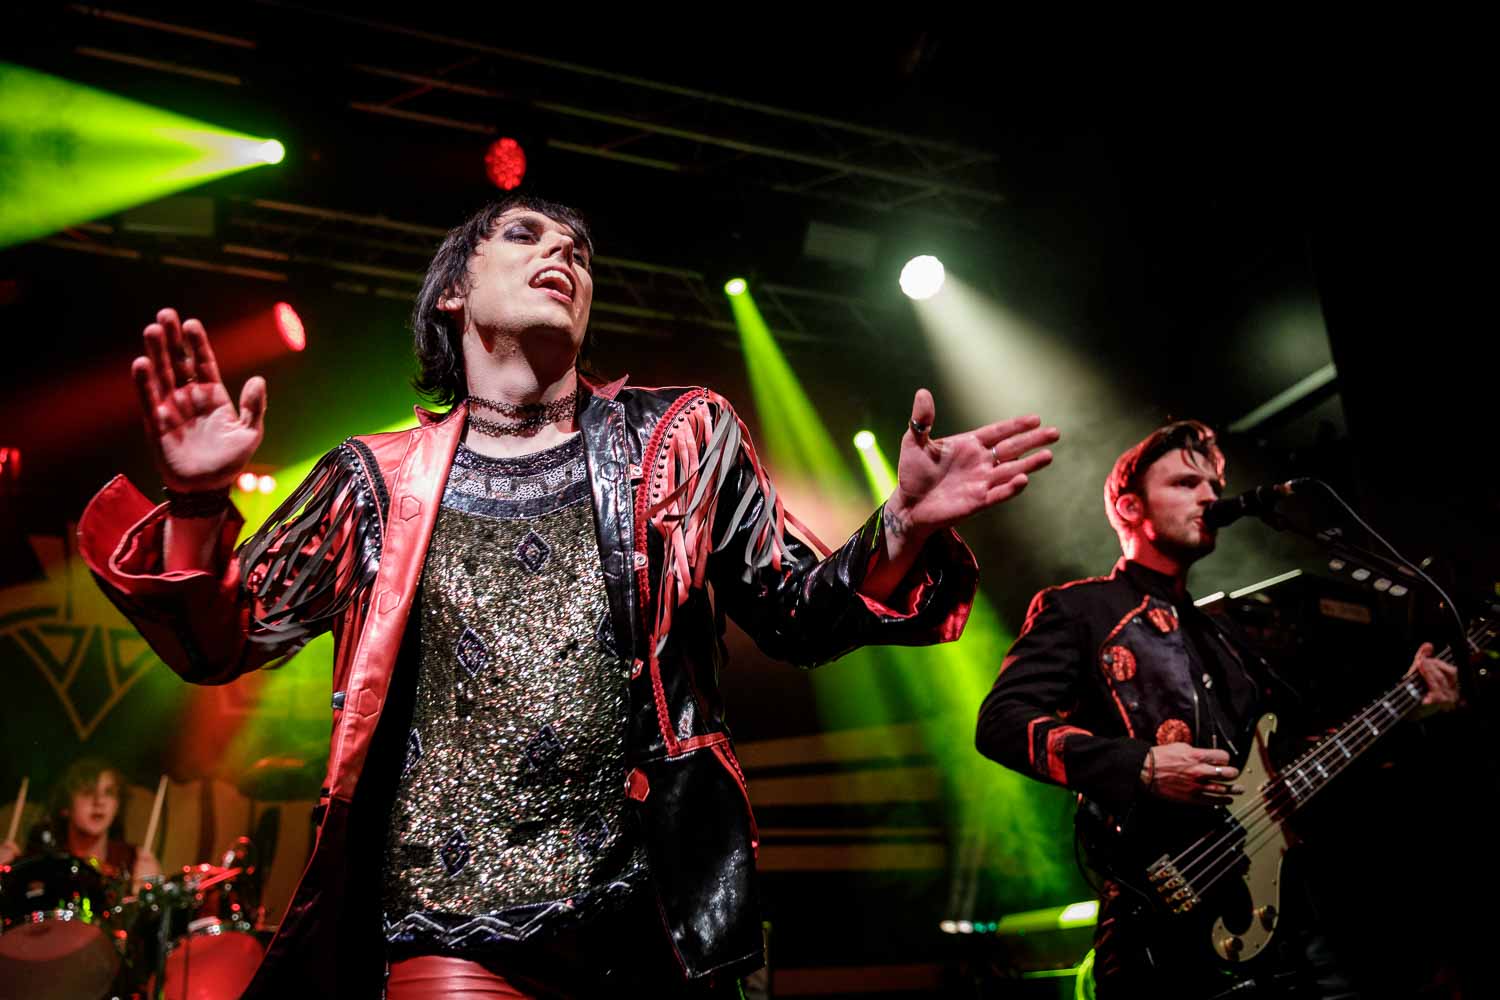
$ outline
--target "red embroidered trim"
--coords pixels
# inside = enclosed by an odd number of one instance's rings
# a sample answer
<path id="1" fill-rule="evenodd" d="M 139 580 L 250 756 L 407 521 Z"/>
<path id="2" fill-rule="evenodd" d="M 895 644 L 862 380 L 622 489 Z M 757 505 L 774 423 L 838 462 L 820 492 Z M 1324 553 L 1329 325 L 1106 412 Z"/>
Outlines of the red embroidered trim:
<path id="1" fill-rule="evenodd" d="M 1061 785 L 1066 785 L 1066 769 L 1061 757 L 1064 738 L 1073 734 L 1092 735 L 1089 731 L 1073 726 L 1055 724 L 1059 721 L 1051 716 L 1041 716 L 1031 720 L 1028 725 L 1027 738 L 1028 754 L 1032 768 L 1039 774 Z M 1039 763 L 1036 758 L 1037 745 L 1034 737 L 1036 727 L 1041 723 L 1052 724 L 1056 726 L 1046 734 L 1045 761 Z"/>
<path id="2" fill-rule="evenodd" d="M 1115 682 L 1125 682 L 1130 680 L 1136 675 L 1137 669 L 1136 658 L 1130 649 L 1122 645 L 1114 645 L 1105 648 L 1101 656 L 1101 665 L 1105 673 Z"/>
<path id="3" fill-rule="evenodd" d="M 1100 662 L 1102 667 L 1102 654 L 1104 649 L 1124 628 L 1137 615 L 1149 605 L 1150 598 L 1146 597 L 1136 606 L 1119 620 L 1106 637 L 1101 645 L 1101 655 Z M 1111 694 L 1129 737 L 1134 738 L 1135 732 L 1129 716 L 1124 705 L 1114 687 L 1114 681 L 1106 670 L 1105 677 Z"/>
<path id="4" fill-rule="evenodd" d="M 736 758 L 725 740 L 712 745 L 712 751 L 722 764 L 734 778 L 742 793 L 751 835 L 752 855 L 758 858 L 759 835 L 758 827 L 749 798 L 747 785 L 742 771 Z"/>
<path id="5" fill-rule="evenodd" d="M 1168 719 L 1160 724 L 1155 733 L 1156 743 L 1160 745 L 1174 743 L 1190 743 L 1192 738 L 1191 729 L 1185 721 L 1177 719 Z"/>
<path id="6" fill-rule="evenodd" d="M 653 430 L 642 456 L 643 478 L 635 496 L 634 553 L 647 551 L 649 485 L 662 443 L 677 414 L 691 405 L 705 398 L 705 392 L 699 391 L 686 393 L 673 402 Z M 669 756 L 678 756 L 683 752 L 671 722 L 657 652 L 658 637 L 654 625 L 654 617 L 650 615 L 651 593 L 648 563 L 636 569 L 638 601 L 642 622 L 653 622 L 646 635 L 647 655 L 660 730 Z"/>

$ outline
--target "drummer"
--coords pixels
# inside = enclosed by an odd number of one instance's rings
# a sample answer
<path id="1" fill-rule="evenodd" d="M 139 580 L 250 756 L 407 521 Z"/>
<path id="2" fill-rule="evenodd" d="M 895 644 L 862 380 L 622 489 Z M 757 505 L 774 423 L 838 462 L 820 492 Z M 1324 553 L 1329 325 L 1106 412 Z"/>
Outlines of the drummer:
<path id="1" fill-rule="evenodd" d="M 73 763 L 54 787 L 47 818 L 32 828 L 28 842 L 28 852 L 60 851 L 86 860 L 108 878 L 117 880 L 130 879 L 134 890 L 138 890 L 145 881 L 159 879 L 161 872 L 160 863 L 145 846 L 137 847 L 125 842 L 120 804 L 124 783 L 120 772 L 104 761 L 86 757 Z M 21 853 L 18 844 L 7 841 L 0 844 L 0 865 L 8 864 Z"/>

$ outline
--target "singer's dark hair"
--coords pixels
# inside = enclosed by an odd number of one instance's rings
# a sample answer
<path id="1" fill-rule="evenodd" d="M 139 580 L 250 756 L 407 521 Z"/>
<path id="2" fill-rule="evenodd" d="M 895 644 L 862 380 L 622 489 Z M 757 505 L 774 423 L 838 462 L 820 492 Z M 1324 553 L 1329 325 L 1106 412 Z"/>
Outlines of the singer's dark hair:
<path id="1" fill-rule="evenodd" d="M 1118 534 L 1126 528 L 1116 509 L 1116 501 L 1122 495 L 1130 493 L 1140 495 L 1142 481 L 1147 471 L 1158 459 L 1175 450 L 1182 450 L 1184 459 L 1196 465 L 1200 460 L 1213 469 L 1215 477 L 1223 485 L 1225 459 L 1217 444 L 1215 433 L 1208 425 L 1196 420 L 1180 420 L 1160 427 L 1119 456 L 1104 484 L 1104 498 L 1107 517 Z"/>

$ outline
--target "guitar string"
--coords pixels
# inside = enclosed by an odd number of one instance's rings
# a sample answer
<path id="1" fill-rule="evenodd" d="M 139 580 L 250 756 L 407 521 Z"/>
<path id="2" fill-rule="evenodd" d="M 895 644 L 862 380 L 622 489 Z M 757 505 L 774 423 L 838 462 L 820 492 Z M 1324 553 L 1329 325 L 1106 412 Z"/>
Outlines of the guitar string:
<path id="1" fill-rule="evenodd" d="M 1233 862 L 1241 847 L 1235 843 L 1228 843 L 1227 853 L 1213 853 L 1225 847 L 1226 843 L 1242 838 L 1248 842 L 1264 831 L 1268 823 L 1273 825 L 1280 821 L 1270 815 L 1290 800 L 1293 810 L 1327 784 L 1327 780 L 1299 801 L 1284 775 L 1269 782 L 1259 797 L 1226 817 L 1225 829 L 1214 843 L 1203 845 L 1210 832 L 1171 861 L 1187 881 L 1202 876 L 1201 865 L 1211 865 L 1227 856 Z M 1396 693 L 1412 697 L 1408 679 L 1374 702 L 1348 723 L 1340 732 L 1371 721 L 1378 710 L 1397 715 L 1386 729 L 1371 734 L 1368 726 L 1357 730 L 1358 739 L 1352 739 L 1344 745 L 1354 748 L 1349 758 L 1342 758 L 1342 752 L 1336 756 L 1326 751 L 1336 738 L 1324 740 L 1286 770 L 1290 773 L 1326 756 L 1334 765 L 1329 773 L 1329 781 L 1393 727 L 1414 707 L 1409 705 L 1398 713 L 1387 702 Z"/>
<path id="2" fill-rule="evenodd" d="M 1268 783 L 1266 792 L 1235 812 L 1230 812 L 1228 818 L 1243 825 L 1250 819 L 1252 813 L 1269 804 L 1269 797 L 1283 788 L 1290 794 L 1295 794 L 1285 782 L 1286 774 L 1300 770 L 1325 756 L 1338 765 L 1343 754 L 1334 755 L 1330 750 L 1337 746 L 1339 733 L 1322 741 L 1289 766 L 1283 775 Z M 1368 720 L 1374 712 L 1381 708 L 1386 699 L 1406 688 L 1410 678 L 1403 678 L 1402 682 L 1370 704 L 1340 729 L 1340 734 Z M 1184 862 L 1188 855 L 1201 847 L 1214 831 L 1210 831 L 1171 860 L 1174 865 Z M 1355 745 L 1360 754 L 1368 747 L 1369 741 Z M 1440 659 L 1451 654 L 1451 646 L 1438 655 Z M 1476 626 L 1475 635 L 1482 634 L 1487 626 Z M 1360 729 L 1359 734 L 1362 740 L 1368 735 L 1367 729 Z M 1377 739 L 1386 731 L 1382 731 L 1372 738 Z M 1352 762 L 1352 755 L 1343 762 Z M 1205 850 L 1217 845 L 1209 845 Z M 1230 836 L 1236 831 L 1229 831 Z"/>
<path id="3" fill-rule="evenodd" d="M 1243 842 L 1232 842 L 1214 856 L 1199 858 L 1200 870 L 1185 878 L 1202 880 L 1195 890 L 1200 893 L 1206 892 L 1224 877 L 1234 873 L 1244 856 L 1253 853 L 1275 838 L 1281 827 L 1282 821 L 1326 786 L 1326 782 L 1315 787 L 1312 792 L 1299 800 L 1292 793 L 1272 803 L 1268 796 L 1263 805 L 1263 814 L 1241 829 Z M 1389 729 L 1372 736 L 1367 733 L 1355 750 L 1356 754 L 1361 753 L 1386 733 Z M 1392 710 L 1397 714 L 1391 728 L 1421 702 L 1418 694 L 1404 710 Z M 1329 773 L 1329 781 L 1353 761 L 1349 760 L 1341 763 Z M 1232 830 L 1228 839 L 1235 840 L 1237 836 Z"/>
<path id="4" fill-rule="evenodd" d="M 1252 854 L 1275 836 L 1281 818 L 1272 806 L 1257 802 L 1252 811 L 1264 809 L 1263 815 L 1241 827 L 1230 826 L 1215 844 L 1199 853 L 1191 862 L 1182 864 L 1179 873 L 1195 895 L 1202 896 L 1223 878 L 1235 872 L 1248 854 Z M 1362 752 L 1376 738 L 1367 736 L 1358 750 Z"/>
<path id="5" fill-rule="evenodd" d="M 1204 863 L 1212 867 L 1227 856 L 1211 854 L 1228 844 L 1227 858 L 1233 865 L 1243 853 L 1242 845 L 1234 842 L 1242 838 L 1247 845 L 1252 839 L 1259 839 L 1256 849 L 1265 842 L 1267 827 L 1278 827 L 1282 819 L 1307 801 L 1377 740 L 1403 719 L 1415 706 L 1416 702 L 1397 712 L 1387 702 L 1393 695 L 1402 694 L 1413 698 L 1410 686 L 1414 679 L 1409 677 L 1370 705 L 1341 729 L 1340 733 L 1322 741 L 1287 768 L 1285 773 L 1271 782 L 1261 797 L 1229 815 L 1217 840 L 1210 845 L 1203 845 L 1216 831 L 1210 831 L 1170 861 L 1186 881 L 1202 877 Z M 1315 764 L 1323 768 L 1325 781 L 1300 800 L 1287 778 Z M 1371 736 L 1368 731 L 1373 714 L 1382 710 L 1396 715 L 1389 726 Z M 1354 752 L 1349 754 L 1349 741 L 1341 741 L 1341 733 L 1364 722 L 1367 726 L 1358 730 L 1359 740 L 1353 744 Z M 1478 625 L 1468 639 L 1472 648 L 1473 639 L 1484 632 L 1488 625 Z M 1451 656 L 1451 647 L 1443 649 L 1438 658 Z M 1272 817 L 1288 800 L 1291 807 Z M 1422 684 L 1420 675 L 1415 675 L 1415 683 Z M 1264 812 L 1262 817 L 1252 817 L 1255 812 Z M 1426 687 L 1414 697 L 1419 700 Z M 1332 762 L 1332 769 L 1322 765 Z M 1210 881 L 1217 881 L 1221 872 Z"/>
<path id="6" fill-rule="evenodd" d="M 1364 710 L 1341 729 L 1339 734 L 1322 741 L 1287 768 L 1283 775 L 1272 781 L 1259 799 L 1229 816 L 1217 841 L 1198 849 L 1215 831 L 1206 834 L 1172 860 L 1186 882 L 1214 873 L 1194 891 L 1203 892 L 1235 869 L 1246 853 L 1253 853 L 1274 837 L 1283 819 L 1308 801 L 1374 743 L 1391 730 L 1417 706 L 1427 687 L 1419 675 L 1411 675 Z M 1333 763 L 1331 768 L 1323 767 L 1325 779 L 1301 799 L 1287 778 L 1315 763 L 1321 767 L 1325 758 Z M 1374 713 L 1382 710 L 1395 716 L 1386 728 L 1370 733 Z M 1346 742 L 1336 755 L 1332 749 L 1340 746 L 1341 734 L 1361 723 L 1368 725 L 1357 730 L 1358 740 Z M 1480 623 L 1466 639 L 1470 648 L 1475 648 L 1474 641 L 1491 626 Z M 1402 694 L 1411 702 L 1399 710 L 1389 705 L 1389 699 Z M 1444 659 L 1451 655 L 1451 647 L 1447 647 L 1437 656 Z M 1418 684 L 1419 690 L 1412 691 L 1412 683 Z M 1354 753 L 1347 753 L 1350 742 Z M 1262 816 L 1251 818 L 1258 811 Z"/>

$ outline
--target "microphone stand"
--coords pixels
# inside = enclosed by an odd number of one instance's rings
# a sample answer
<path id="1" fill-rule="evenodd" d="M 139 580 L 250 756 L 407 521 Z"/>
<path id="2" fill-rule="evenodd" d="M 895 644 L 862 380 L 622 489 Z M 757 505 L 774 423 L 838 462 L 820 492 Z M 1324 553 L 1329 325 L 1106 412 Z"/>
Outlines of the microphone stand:
<path id="1" fill-rule="evenodd" d="M 1422 583 L 1438 596 L 1441 607 L 1446 607 L 1452 614 L 1457 627 L 1455 650 L 1461 649 L 1465 652 L 1457 665 L 1466 680 L 1470 679 L 1473 645 L 1468 638 L 1465 622 L 1458 608 L 1438 584 L 1425 573 L 1383 553 L 1351 542 L 1339 525 L 1317 528 L 1295 522 L 1278 509 L 1269 507 L 1254 515 L 1276 531 L 1286 531 L 1314 542 L 1337 558 L 1362 569 L 1380 572 L 1381 576 L 1410 589 L 1409 584 Z M 1395 550 L 1345 502 L 1332 487 L 1320 480 L 1303 480 L 1310 485 L 1315 484 L 1332 497 L 1368 532 L 1390 548 Z"/>

